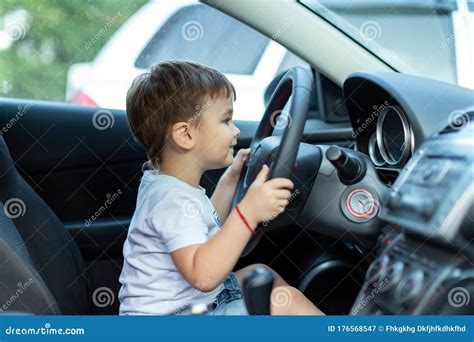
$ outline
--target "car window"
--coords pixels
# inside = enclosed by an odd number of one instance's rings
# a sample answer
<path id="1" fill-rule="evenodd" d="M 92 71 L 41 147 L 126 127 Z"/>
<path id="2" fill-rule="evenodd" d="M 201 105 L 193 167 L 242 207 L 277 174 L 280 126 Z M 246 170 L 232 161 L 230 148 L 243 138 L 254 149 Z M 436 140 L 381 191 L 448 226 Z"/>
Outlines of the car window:
<path id="1" fill-rule="evenodd" d="M 77 90 L 81 83 L 87 79 L 89 69 L 83 63 L 91 62 L 117 30 L 142 6 L 148 1 L 136 0 L 93 1 L 87 2 L 71 0 L 55 1 L 1 0 L 0 9 L 0 97 L 7 97 L 65 102 L 67 90 L 73 83 Z M 71 68 L 76 70 L 75 75 L 70 75 Z"/>
<path id="2" fill-rule="evenodd" d="M 204 5 L 192 5 L 180 9 L 170 17 L 158 31 L 136 60 L 135 66 L 145 70 L 155 63 L 173 59 L 194 61 L 214 68 L 224 73 L 235 74 L 253 74 L 269 40 L 263 35 L 233 18 L 211 7 Z"/>
<path id="3" fill-rule="evenodd" d="M 301 0 L 303 4 L 350 36 L 359 43 L 379 57 L 396 70 L 402 72 L 445 81 L 474 89 L 474 0 L 459 1 L 453 0 L 375 0 L 366 1 L 354 0 Z"/>
<path id="4" fill-rule="evenodd" d="M 26 0 L 3 0 L 0 9 L 0 97 L 6 97 L 64 102 L 85 106 L 115 109 L 125 109 L 126 92 L 134 78 L 155 63 L 170 59 L 191 60 L 214 68 L 224 73 L 234 85 L 237 93 L 237 100 L 234 104 L 234 120 L 260 121 L 264 111 L 264 93 L 267 86 L 275 76 L 294 65 L 308 65 L 279 44 L 233 18 L 205 4 L 190 1 L 146 0 L 123 0 L 82 2 L 73 0 L 37 2 Z"/>

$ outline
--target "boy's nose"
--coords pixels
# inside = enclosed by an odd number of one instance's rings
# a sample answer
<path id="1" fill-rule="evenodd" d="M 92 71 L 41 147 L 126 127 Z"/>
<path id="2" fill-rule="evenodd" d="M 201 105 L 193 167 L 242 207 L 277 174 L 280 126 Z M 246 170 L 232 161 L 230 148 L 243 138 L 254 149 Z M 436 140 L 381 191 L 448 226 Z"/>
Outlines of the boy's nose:
<path id="1" fill-rule="evenodd" d="M 235 135 L 237 139 L 240 135 L 240 129 L 236 126 L 234 126 L 236 131 L 236 134 Z"/>

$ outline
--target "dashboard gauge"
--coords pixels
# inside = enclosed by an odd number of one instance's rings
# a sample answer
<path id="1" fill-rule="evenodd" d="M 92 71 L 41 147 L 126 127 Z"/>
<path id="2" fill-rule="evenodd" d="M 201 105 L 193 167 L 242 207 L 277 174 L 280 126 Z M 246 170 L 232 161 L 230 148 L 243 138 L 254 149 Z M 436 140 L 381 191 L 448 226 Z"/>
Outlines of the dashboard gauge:
<path id="1" fill-rule="evenodd" d="M 398 106 L 389 106 L 381 113 L 377 122 L 376 135 L 377 143 L 382 157 L 388 165 L 398 166 L 407 160 L 412 150 L 412 131 L 403 111 Z"/>
<path id="2" fill-rule="evenodd" d="M 379 149 L 377 141 L 376 133 L 374 132 L 371 136 L 369 140 L 368 151 L 372 162 L 377 166 L 382 166 L 386 163 L 382 156 Z"/>

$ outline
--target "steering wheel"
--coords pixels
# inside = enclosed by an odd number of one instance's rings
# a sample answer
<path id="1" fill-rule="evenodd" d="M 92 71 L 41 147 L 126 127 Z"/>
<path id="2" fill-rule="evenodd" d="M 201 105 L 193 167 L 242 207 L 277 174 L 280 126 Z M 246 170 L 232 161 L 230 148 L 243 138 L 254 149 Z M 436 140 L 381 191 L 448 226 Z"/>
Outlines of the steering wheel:
<path id="1" fill-rule="evenodd" d="M 241 201 L 264 164 L 269 166 L 269 179 L 281 177 L 291 178 L 309 108 L 311 90 L 313 86 L 313 77 L 311 71 L 300 67 L 295 67 L 288 70 L 283 76 L 277 85 L 271 97 L 250 145 L 251 151 L 249 157 L 242 170 L 236 189 L 232 203 L 232 208 Z M 256 230 L 256 234 L 251 239 L 244 250 L 242 256 L 249 254 L 260 240 L 265 231 L 278 228 L 278 220 L 274 220 L 263 226 L 260 223 Z M 275 128 L 284 130 L 281 137 L 273 137 L 272 134 Z M 283 109 L 289 99 L 289 114 L 284 113 Z M 279 215 L 285 215 L 285 212 Z"/>

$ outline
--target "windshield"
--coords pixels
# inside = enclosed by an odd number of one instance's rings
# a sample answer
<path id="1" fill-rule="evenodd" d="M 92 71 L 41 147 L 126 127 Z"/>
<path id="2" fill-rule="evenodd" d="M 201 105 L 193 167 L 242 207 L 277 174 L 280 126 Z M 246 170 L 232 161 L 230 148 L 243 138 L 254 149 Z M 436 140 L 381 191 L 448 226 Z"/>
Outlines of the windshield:
<path id="1" fill-rule="evenodd" d="M 302 0 L 301 3 L 347 34 L 398 71 L 445 81 L 474 89 L 474 0 L 399 0 L 395 1 L 385 0 Z"/>

